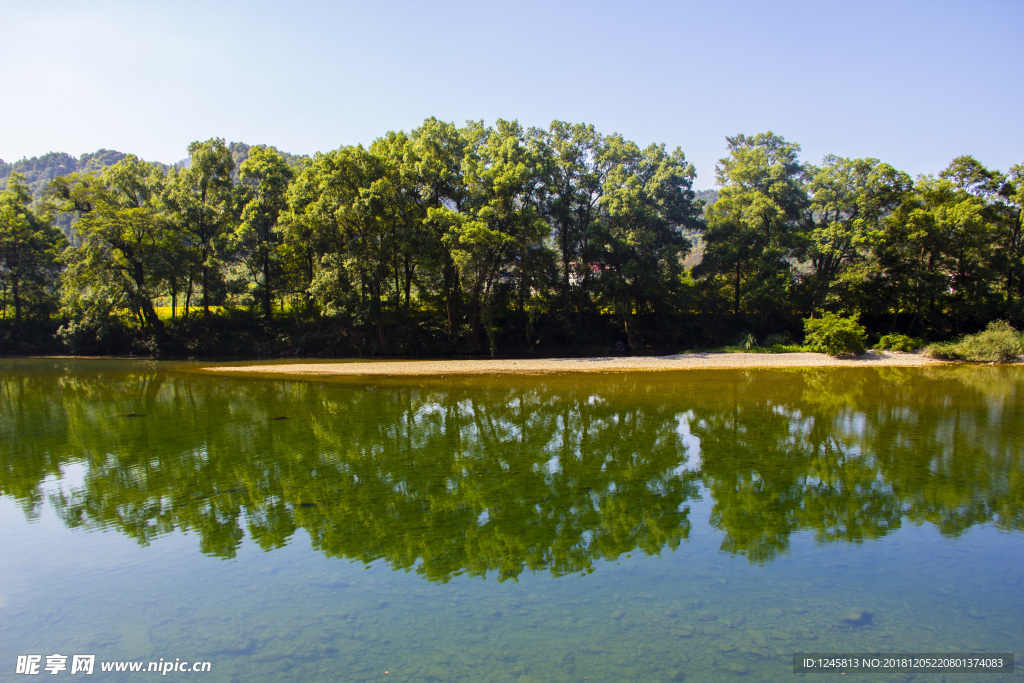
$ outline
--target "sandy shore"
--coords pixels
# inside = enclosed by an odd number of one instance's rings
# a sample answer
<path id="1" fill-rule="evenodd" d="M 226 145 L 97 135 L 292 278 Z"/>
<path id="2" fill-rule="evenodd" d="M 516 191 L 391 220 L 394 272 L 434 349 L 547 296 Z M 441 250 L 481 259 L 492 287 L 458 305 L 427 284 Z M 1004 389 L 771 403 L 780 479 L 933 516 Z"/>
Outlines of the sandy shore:
<path id="1" fill-rule="evenodd" d="M 666 371 L 694 369 L 891 366 L 922 366 L 943 364 L 937 360 L 915 354 L 880 352 L 871 352 L 852 358 L 835 358 L 825 354 L 809 353 L 759 354 L 749 353 L 697 353 L 655 357 L 609 357 L 553 359 L 406 361 L 356 361 L 209 366 L 198 369 L 204 372 L 223 374 L 228 373 L 297 376 L 439 376 L 453 375 L 583 373 L 652 371 Z"/>

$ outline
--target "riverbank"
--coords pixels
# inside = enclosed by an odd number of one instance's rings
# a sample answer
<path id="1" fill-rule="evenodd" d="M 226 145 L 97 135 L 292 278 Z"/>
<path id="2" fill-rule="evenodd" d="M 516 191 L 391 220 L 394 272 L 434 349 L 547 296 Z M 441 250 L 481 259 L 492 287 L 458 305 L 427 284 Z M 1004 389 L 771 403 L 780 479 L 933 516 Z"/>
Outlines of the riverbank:
<path id="1" fill-rule="evenodd" d="M 838 358 L 818 353 L 693 353 L 653 357 L 602 357 L 580 358 L 448 360 L 403 360 L 264 363 L 208 366 L 198 368 L 202 373 L 295 376 L 429 376 L 501 374 L 529 375 L 534 374 L 670 371 L 693 369 L 895 366 L 903 367 L 940 365 L 946 362 L 917 354 L 874 351 L 855 357 Z"/>

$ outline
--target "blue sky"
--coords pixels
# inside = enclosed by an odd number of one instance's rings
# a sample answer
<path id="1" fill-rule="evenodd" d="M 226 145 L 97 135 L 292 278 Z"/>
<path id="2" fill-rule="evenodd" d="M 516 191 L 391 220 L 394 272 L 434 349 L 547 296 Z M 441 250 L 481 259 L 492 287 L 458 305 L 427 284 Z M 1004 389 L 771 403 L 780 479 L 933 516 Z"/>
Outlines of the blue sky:
<path id="1" fill-rule="evenodd" d="M 913 175 L 939 172 L 957 155 L 968 154 L 1001 171 L 1024 161 L 1022 138 L 1024 0 L 835 2 L 829 0 L 701 2 L 676 1 L 416 2 L 191 2 L 0 0 L 0 39 L 6 50 L 1 72 L 0 157 L 7 161 L 61 150 L 75 155 L 102 148 L 133 152 L 146 159 L 169 162 L 184 158 L 189 141 L 211 138 L 271 144 L 291 153 L 326 151 L 344 144 L 368 143 L 389 130 L 412 130 L 430 115 L 447 121 L 517 119 L 525 126 L 546 126 L 554 119 L 592 123 L 602 133 L 618 132 L 644 146 L 654 141 L 682 149 L 698 169 L 697 188 L 713 187 L 715 162 L 726 152 L 725 136 L 771 130 L 802 146 L 801 159 L 818 164 L 824 154 L 879 158 Z"/>

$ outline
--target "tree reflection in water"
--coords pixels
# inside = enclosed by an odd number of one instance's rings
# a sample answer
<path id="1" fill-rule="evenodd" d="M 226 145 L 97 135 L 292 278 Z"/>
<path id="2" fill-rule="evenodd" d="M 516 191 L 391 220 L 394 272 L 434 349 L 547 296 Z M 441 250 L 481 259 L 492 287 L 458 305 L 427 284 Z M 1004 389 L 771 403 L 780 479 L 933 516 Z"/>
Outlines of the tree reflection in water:
<path id="1" fill-rule="evenodd" d="M 58 488 L 49 498 L 67 526 L 114 528 L 144 544 L 175 529 L 197 532 L 202 553 L 233 558 L 246 533 L 264 550 L 283 546 L 302 528 L 315 548 L 330 556 L 386 563 L 442 582 L 461 574 L 514 578 L 527 569 L 560 575 L 592 571 L 595 563 L 640 550 L 649 555 L 676 548 L 690 533 L 689 502 L 710 495 L 712 525 L 723 534 L 722 549 L 762 564 L 785 552 L 794 533 L 810 529 L 820 542 L 858 542 L 883 536 L 906 522 L 932 524 L 949 536 L 986 522 L 1014 531 L 1023 525 L 1024 368 L 903 368 L 746 371 L 326 383 L 226 380 L 175 373 L 158 364 L 90 364 L 61 361 L 7 361 L 0 368 L 0 493 L 16 499 L 29 516 L 37 514 L 53 487 L 43 482 L 75 463 L 85 464 L 84 480 Z M 686 431 L 699 439 L 700 452 L 687 448 Z"/>

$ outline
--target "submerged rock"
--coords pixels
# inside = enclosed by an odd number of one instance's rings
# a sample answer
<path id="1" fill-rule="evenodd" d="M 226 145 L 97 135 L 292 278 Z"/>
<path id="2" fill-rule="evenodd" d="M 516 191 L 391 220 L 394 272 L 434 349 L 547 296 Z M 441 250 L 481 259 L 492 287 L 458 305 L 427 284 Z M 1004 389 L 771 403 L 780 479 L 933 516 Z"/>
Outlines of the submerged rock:
<path id="1" fill-rule="evenodd" d="M 869 625 L 873 622 L 874 613 L 869 610 L 860 608 L 851 609 L 843 618 L 842 625 L 857 627 Z"/>

